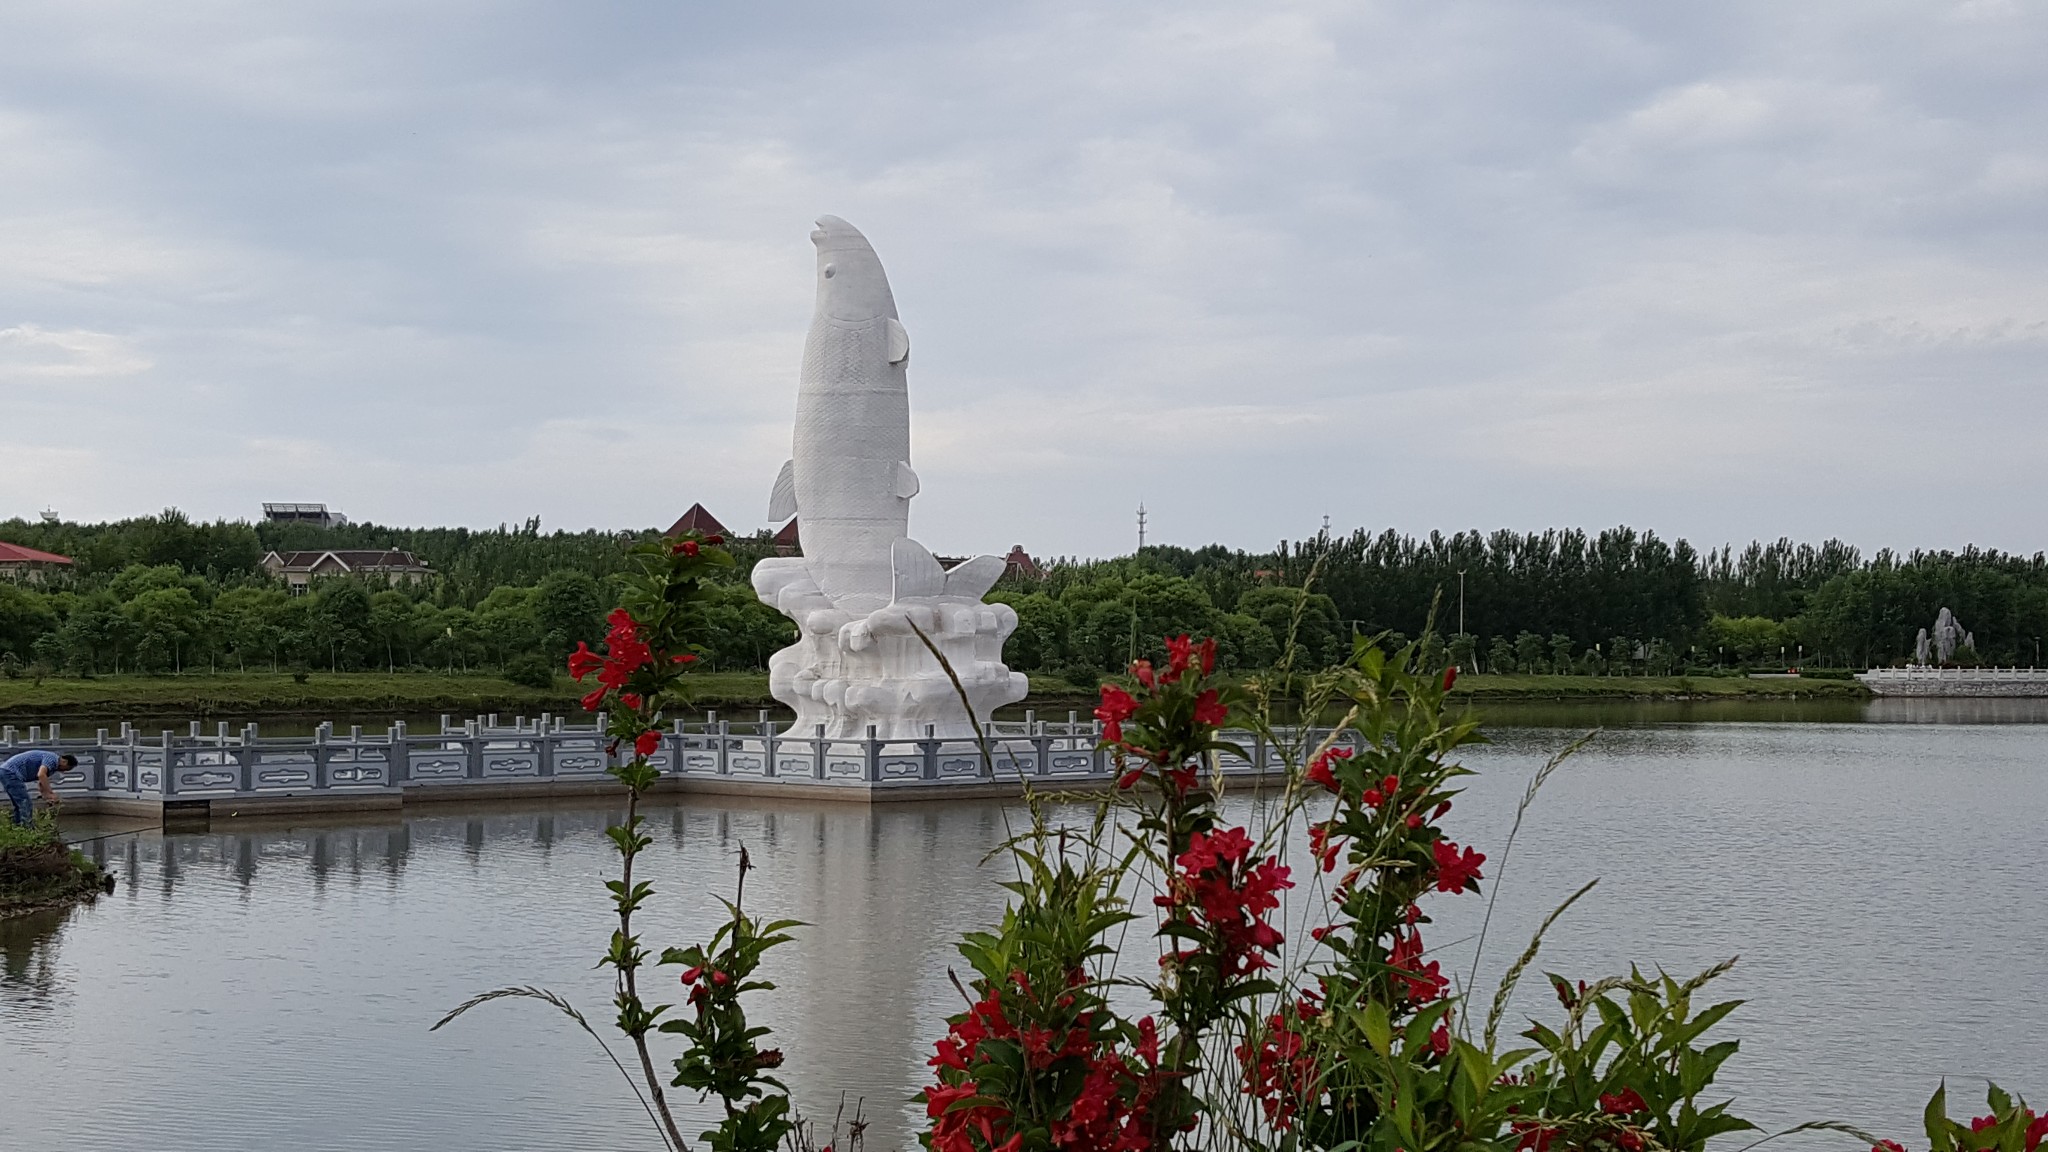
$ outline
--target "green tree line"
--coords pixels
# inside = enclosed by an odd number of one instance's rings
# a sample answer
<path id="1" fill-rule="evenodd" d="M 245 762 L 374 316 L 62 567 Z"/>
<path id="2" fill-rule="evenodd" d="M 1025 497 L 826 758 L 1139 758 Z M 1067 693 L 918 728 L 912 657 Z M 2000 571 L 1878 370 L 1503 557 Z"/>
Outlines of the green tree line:
<path id="1" fill-rule="evenodd" d="M 1732 667 L 1885 665 L 1910 658 L 1916 633 L 1949 606 L 1978 642 L 1961 660 L 2035 664 L 2048 629 L 2048 558 L 1987 551 L 1879 553 L 1869 559 L 1836 539 L 1815 546 L 1785 540 L 1702 551 L 1624 526 L 1602 531 L 1325 535 L 1263 551 L 1155 546 L 1119 559 L 1051 562 L 1043 579 L 1006 578 L 991 596 L 1016 608 L 1020 626 L 1005 650 L 1012 667 L 1084 681 L 1158 652 L 1160 637 L 1185 632 L 1216 636 L 1225 666 L 1243 671 L 1271 666 L 1292 643 L 1304 666 L 1334 662 L 1360 633 L 1423 638 L 1463 666 L 1492 672 L 1613 674 Z M 579 640 L 596 640 L 629 544 L 654 532 L 542 532 L 537 521 L 492 530 L 194 522 L 172 509 L 158 516 L 95 525 L 0 522 L 0 539 L 76 558 L 75 571 L 40 586 L 0 584 L 0 667 L 44 666 L 88 673 L 216 668 L 509 668 L 552 665 Z M 762 535 L 733 541 L 742 562 L 714 599 L 716 667 L 757 668 L 794 636 L 789 622 L 754 598 L 743 574 L 771 547 Z M 418 586 L 332 579 L 295 598 L 259 564 L 266 551 L 391 547 L 415 552 L 436 574 Z"/>
<path id="2" fill-rule="evenodd" d="M 542 684 L 576 643 L 599 640 L 628 544 L 646 533 L 540 533 L 537 523 L 491 531 L 193 522 L 173 510 L 158 516 L 102 525 L 0 523 L 0 539 L 75 558 L 74 571 L 38 583 L 0 583 L 0 669 L 18 673 L 32 667 L 93 675 L 133 671 L 498 669 Z M 714 589 L 710 604 L 711 667 L 753 669 L 794 636 L 790 625 L 737 578 Z M 260 566 L 266 552 L 388 547 L 414 551 L 435 573 L 419 583 L 389 584 L 381 578 L 327 577 L 299 596 Z"/>

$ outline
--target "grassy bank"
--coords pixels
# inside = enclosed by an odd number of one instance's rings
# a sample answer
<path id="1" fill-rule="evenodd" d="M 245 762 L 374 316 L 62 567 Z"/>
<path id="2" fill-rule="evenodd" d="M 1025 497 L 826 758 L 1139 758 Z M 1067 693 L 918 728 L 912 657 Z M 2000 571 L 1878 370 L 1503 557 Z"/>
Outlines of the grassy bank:
<path id="1" fill-rule="evenodd" d="M 158 718 L 178 720 L 296 718 L 377 721 L 409 715 L 501 713 L 507 715 L 578 714 L 581 689 L 564 675 L 548 690 L 522 686 L 489 674 L 401 673 L 312 673 L 301 683 L 289 674 L 249 673 L 165 676 L 105 676 L 92 679 L 0 680 L 0 721 L 18 725 L 50 723 L 114 723 Z M 1856 681 L 1677 677 L 1471 676 L 1459 680 L 1456 693 L 1477 700 L 1826 698 L 1861 699 L 1869 693 Z M 768 694 L 765 672 L 719 672 L 693 676 L 693 707 L 735 710 L 779 707 Z M 1096 693 L 1052 677 L 1034 676 L 1026 706 L 1048 711 L 1092 708 Z"/>
<path id="2" fill-rule="evenodd" d="M 1700 699 L 1717 700 L 1806 698 L 1863 699 L 1870 695 L 1868 689 L 1855 680 L 1793 679 L 1751 679 L 1744 677 L 1618 677 L 1523 675 L 1498 676 L 1478 675 L 1459 678 L 1454 693 L 1477 700 L 1659 699 Z"/>
<path id="3" fill-rule="evenodd" d="M 57 837 L 54 821 L 45 813 L 30 827 L 18 828 L 0 817 L 0 918 L 92 900 L 102 891 L 106 879 L 98 866 L 81 854 L 71 850 Z"/>
<path id="4" fill-rule="evenodd" d="M 291 674 L 251 673 L 239 674 L 156 676 L 104 676 L 92 679 L 0 680 L 0 719 L 12 724 L 105 723 L 160 717 L 181 720 L 297 718 L 375 721 L 409 715 L 501 713 L 533 716 L 543 711 L 576 716 L 583 689 L 563 675 L 548 690 L 522 686 L 488 674 L 400 673 L 311 673 L 300 683 Z M 692 676 L 693 707 L 726 709 L 776 708 L 764 672 L 719 672 Z M 1029 706 L 1092 707 L 1093 694 L 1053 678 L 1034 678 Z"/>

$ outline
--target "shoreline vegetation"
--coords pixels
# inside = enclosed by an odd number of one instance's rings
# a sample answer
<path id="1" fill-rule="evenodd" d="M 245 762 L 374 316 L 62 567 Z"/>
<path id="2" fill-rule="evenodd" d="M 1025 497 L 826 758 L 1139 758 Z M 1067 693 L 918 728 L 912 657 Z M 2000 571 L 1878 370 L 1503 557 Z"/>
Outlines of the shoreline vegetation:
<path id="1" fill-rule="evenodd" d="M 518 685 L 490 673 L 317 673 L 305 674 L 234 673 L 0 680 L 0 720 L 14 725 L 140 722 L 152 718 L 185 720 L 358 719 L 367 722 L 448 712 L 460 717 L 488 713 L 535 716 L 544 711 L 579 718 L 581 690 L 564 675 L 550 689 Z M 1871 693 L 1856 680 L 1806 677 L 1754 679 L 1740 676 L 1634 676 L 1474 675 L 1459 678 L 1453 697 L 1489 701 L 1866 699 Z M 783 710 L 769 694 L 767 674 L 758 672 L 717 672 L 691 676 L 691 710 Z M 1031 694 L 1020 706 L 1044 711 L 1093 708 L 1097 687 L 1034 674 Z"/>
<path id="2" fill-rule="evenodd" d="M 0 920 L 89 902 L 108 889 L 109 879 L 96 863 L 68 846 L 57 834 L 54 818 L 45 810 L 31 826 L 17 827 L 0 819 Z"/>

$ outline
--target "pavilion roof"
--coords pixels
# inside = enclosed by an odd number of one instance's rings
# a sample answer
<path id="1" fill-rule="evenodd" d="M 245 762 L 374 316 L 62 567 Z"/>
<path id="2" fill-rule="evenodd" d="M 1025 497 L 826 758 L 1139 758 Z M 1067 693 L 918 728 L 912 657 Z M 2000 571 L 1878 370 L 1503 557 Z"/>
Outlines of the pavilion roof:
<path id="1" fill-rule="evenodd" d="M 671 536 L 693 531 L 705 535 L 729 535 L 728 530 L 700 503 L 693 503 L 690 507 L 668 530 L 666 534 Z"/>

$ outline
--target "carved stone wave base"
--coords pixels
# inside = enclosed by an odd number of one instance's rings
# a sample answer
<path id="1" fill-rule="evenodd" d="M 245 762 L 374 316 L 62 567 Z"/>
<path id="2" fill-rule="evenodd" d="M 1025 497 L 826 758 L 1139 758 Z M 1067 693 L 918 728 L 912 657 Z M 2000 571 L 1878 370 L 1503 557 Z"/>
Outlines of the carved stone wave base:
<path id="1" fill-rule="evenodd" d="M 1010 671 L 1001 661 L 1002 645 L 1018 624 L 1013 608 L 963 595 L 904 596 L 870 613 L 851 613 L 835 607 L 816 589 L 800 559 L 763 560 L 753 577 L 759 595 L 798 623 L 800 639 L 770 660 L 770 692 L 796 712 L 795 735 L 809 735 L 822 725 L 826 738 L 864 738 L 871 727 L 880 739 L 971 738 L 975 732 L 968 713 L 985 724 L 996 708 L 1023 700 L 1029 688 L 1026 676 Z M 920 630 L 943 654 L 961 688 L 918 635 Z"/>

